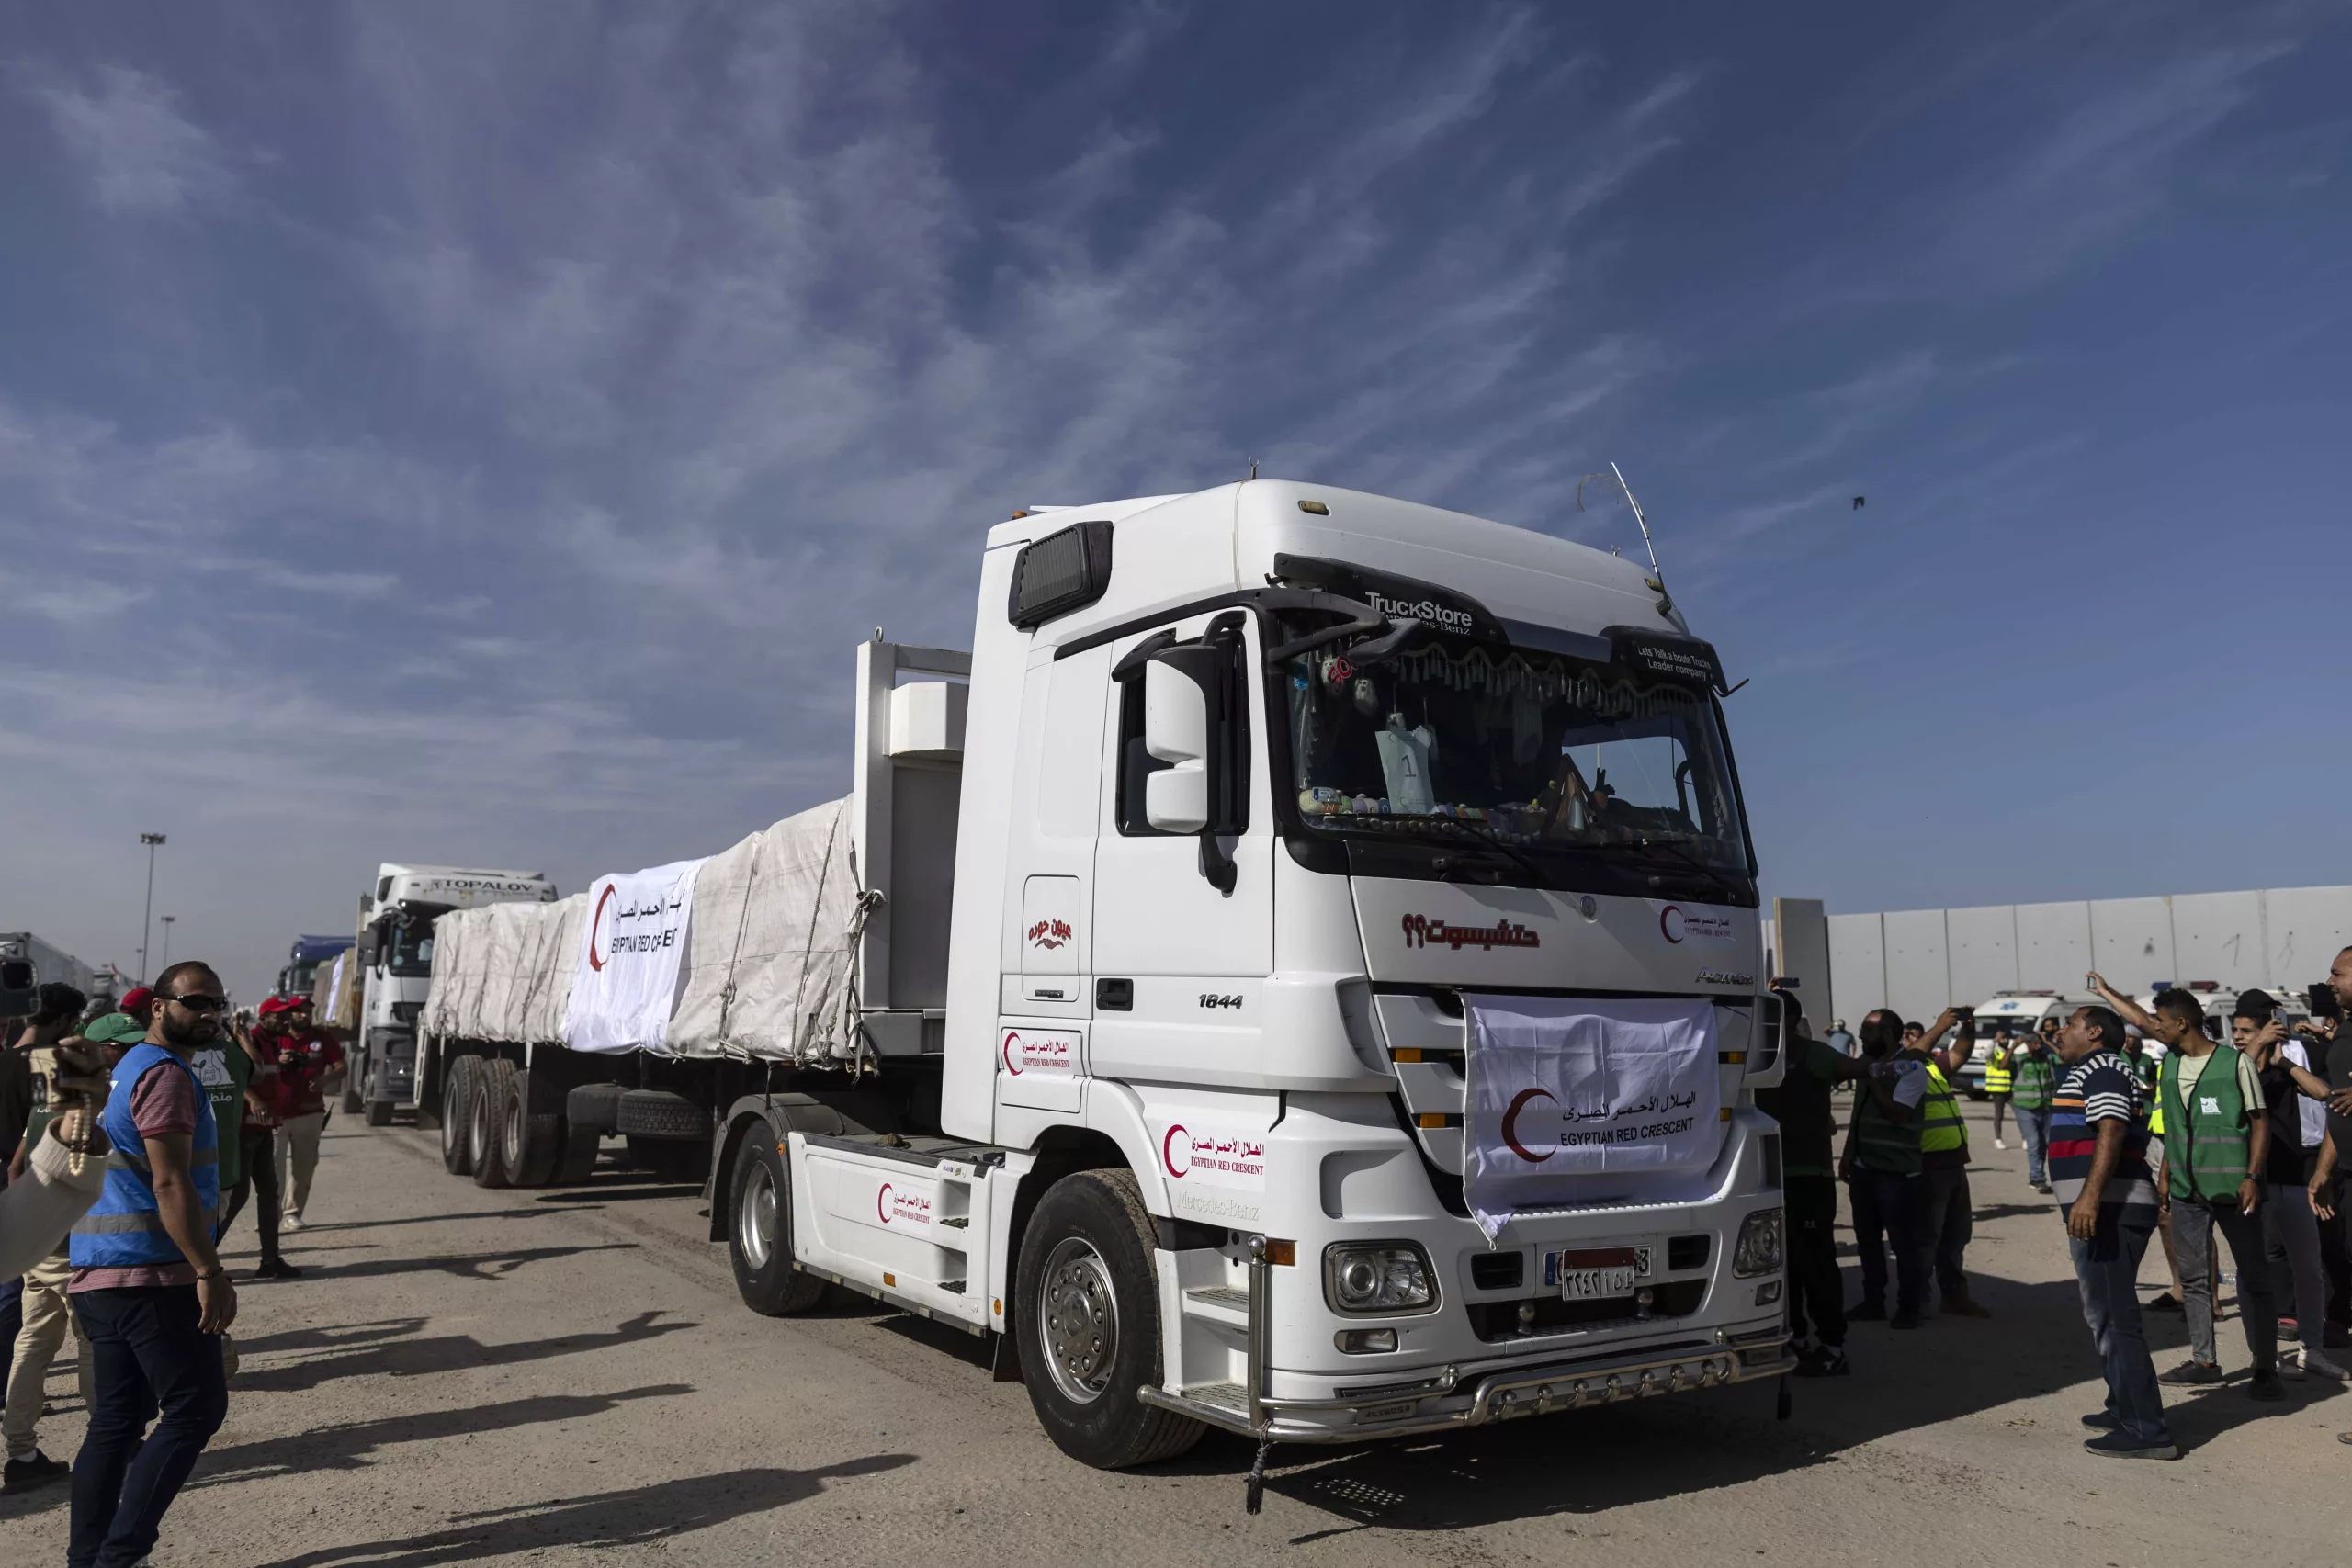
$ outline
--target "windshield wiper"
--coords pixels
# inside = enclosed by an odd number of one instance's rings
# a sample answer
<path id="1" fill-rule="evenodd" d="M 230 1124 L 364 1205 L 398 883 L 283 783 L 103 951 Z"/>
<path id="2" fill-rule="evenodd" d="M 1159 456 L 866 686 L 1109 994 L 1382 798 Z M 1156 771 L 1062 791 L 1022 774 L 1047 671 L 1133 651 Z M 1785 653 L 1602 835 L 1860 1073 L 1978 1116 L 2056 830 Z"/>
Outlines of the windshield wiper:
<path id="1" fill-rule="evenodd" d="M 1664 851 L 1699 874 L 1719 893 L 1728 896 L 1737 892 L 1737 884 L 1729 874 L 1702 860 L 1687 848 L 1669 840 L 1645 837 L 1639 839 L 1634 847 L 1645 850 Z"/>
<path id="2" fill-rule="evenodd" d="M 1434 816 L 1413 819 L 1407 835 L 1398 835 L 1391 829 L 1389 836 L 1410 836 L 1422 841 L 1461 847 L 1443 833 L 1430 830 L 1434 824 L 1442 823 L 1468 835 L 1479 844 L 1512 862 L 1541 886 L 1546 875 L 1537 863 L 1479 824 L 1463 818 Z"/>

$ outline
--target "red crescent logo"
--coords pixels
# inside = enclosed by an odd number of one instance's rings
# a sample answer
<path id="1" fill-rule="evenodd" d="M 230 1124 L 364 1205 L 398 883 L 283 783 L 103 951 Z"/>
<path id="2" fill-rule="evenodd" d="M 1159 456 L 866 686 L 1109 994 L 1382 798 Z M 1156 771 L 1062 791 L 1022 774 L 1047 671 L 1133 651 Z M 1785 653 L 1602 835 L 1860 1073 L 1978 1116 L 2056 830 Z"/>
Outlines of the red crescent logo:
<path id="1" fill-rule="evenodd" d="M 1683 923 L 1682 913 L 1678 906 L 1669 904 L 1661 908 L 1659 919 L 1662 935 L 1670 943 L 1680 943 L 1683 940 L 1681 929 Z"/>
<path id="2" fill-rule="evenodd" d="M 1191 1147 L 1189 1134 L 1182 1124 L 1172 1124 L 1163 1139 L 1163 1164 L 1172 1178 L 1182 1179 L 1188 1171 Z M 1185 1134 L 1188 1141 L 1186 1170 L 1176 1169 L 1172 1156 L 1172 1141 L 1179 1134 Z"/>
<path id="3" fill-rule="evenodd" d="M 1537 1097 L 1556 1101 L 1555 1098 L 1539 1087 L 1521 1090 L 1511 1100 L 1500 1122 L 1500 1131 L 1503 1141 L 1520 1157 L 1531 1163 L 1540 1163 L 1549 1158 L 1549 1152 L 1539 1155 L 1528 1149 L 1518 1141 L 1515 1127 L 1517 1119 L 1529 1101 Z"/>
<path id="4" fill-rule="evenodd" d="M 1022 1069 L 1015 1062 L 1013 1055 L 1013 1047 L 1018 1039 L 1017 1032 L 1006 1032 L 1002 1055 L 1005 1067 L 1010 1076 L 1020 1076 Z"/>
<path id="5" fill-rule="evenodd" d="M 596 934 L 601 926 L 602 914 L 607 901 L 616 894 L 616 885 L 608 883 L 598 897 L 592 919 L 592 923 L 589 959 L 593 971 L 600 971 L 606 965 L 596 951 Z"/>
<path id="6" fill-rule="evenodd" d="M 885 1182 L 878 1190 L 876 1202 L 877 1217 L 882 1224 L 887 1225 L 891 1222 L 888 1205 L 888 1198 L 893 1190 L 892 1184 Z"/>

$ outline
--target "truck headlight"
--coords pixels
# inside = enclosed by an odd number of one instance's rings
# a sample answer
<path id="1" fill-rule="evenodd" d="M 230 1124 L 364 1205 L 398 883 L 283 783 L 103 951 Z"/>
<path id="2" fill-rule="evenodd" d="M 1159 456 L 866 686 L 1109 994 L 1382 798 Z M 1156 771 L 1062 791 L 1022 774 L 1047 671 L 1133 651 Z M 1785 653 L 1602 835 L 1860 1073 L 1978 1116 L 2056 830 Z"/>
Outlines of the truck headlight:
<path id="1" fill-rule="evenodd" d="M 1783 1243 L 1783 1210 L 1776 1208 L 1752 1213 L 1743 1223 L 1736 1240 L 1733 1259 L 1735 1276 L 1745 1278 L 1777 1271 L 1782 1267 Z"/>
<path id="2" fill-rule="evenodd" d="M 1335 1312 L 1351 1315 L 1373 1315 L 1419 1312 L 1433 1308 L 1437 1300 L 1432 1269 L 1420 1246 L 1408 1242 L 1337 1243 L 1325 1249 L 1323 1272 L 1327 1301 Z"/>

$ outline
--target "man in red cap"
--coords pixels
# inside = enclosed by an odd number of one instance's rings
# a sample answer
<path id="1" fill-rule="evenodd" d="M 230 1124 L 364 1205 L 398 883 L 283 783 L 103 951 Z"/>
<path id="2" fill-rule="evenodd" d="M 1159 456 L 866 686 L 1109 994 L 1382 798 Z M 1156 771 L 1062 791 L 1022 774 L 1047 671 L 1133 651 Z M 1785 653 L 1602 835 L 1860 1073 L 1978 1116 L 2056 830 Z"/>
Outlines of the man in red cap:
<path id="1" fill-rule="evenodd" d="M 245 1035 L 254 1069 L 243 1093 L 244 1107 L 239 1136 L 239 1176 L 232 1190 L 224 1198 L 220 1230 L 223 1235 L 249 1199 L 257 1197 L 256 1216 L 262 1257 L 252 1276 L 257 1280 L 289 1280 L 299 1278 L 301 1271 L 286 1262 L 279 1250 L 281 1196 L 274 1147 L 278 1122 L 280 1037 L 276 1031 L 277 1015 L 284 1010 L 282 998 L 272 998 L 263 1002 L 255 1027 Z"/>
<path id="2" fill-rule="evenodd" d="M 144 1028 L 152 1026 L 153 1000 L 152 988 L 144 985 L 134 987 L 124 995 L 118 1007 L 119 1010 L 130 1016 Z"/>
<path id="3" fill-rule="evenodd" d="M 284 997 L 277 1015 L 278 1059 L 277 1159 L 278 1184 L 284 1201 L 283 1229 L 300 1231 L 326 1118 L 324 1082 L 341 1067 L 345 1057 L 340 1044 L 311 1022 L 311 1004 L 307 997 Z"/>

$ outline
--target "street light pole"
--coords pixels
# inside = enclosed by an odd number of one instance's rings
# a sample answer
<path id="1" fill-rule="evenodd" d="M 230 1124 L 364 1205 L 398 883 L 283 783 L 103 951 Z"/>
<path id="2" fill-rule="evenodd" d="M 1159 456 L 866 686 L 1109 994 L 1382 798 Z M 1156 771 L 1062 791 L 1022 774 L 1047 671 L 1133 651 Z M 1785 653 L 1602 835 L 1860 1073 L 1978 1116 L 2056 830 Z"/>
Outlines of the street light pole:
<path id="1" fill-rule="evenodd" d="M 149 943 L 153 923 L 153 884 L 156 849 L 167 840 L 163 833 L 141 832 L 140 841 L 149 849 L 145 908 L 142 917 L 142 931 L 140 951 L 141 985 L 149 984 L 148 960 Z"/>
<path id="2" fill-rule="evenodd" d="M 164 928 L 164 939 L 162 948 L 161 962 L 158 966 L 159 971 L 169 966 L 169 953 L 171 935 L 171 928 L 175 919 L 174 915 L 167 914 L 160 918 Z"/>

